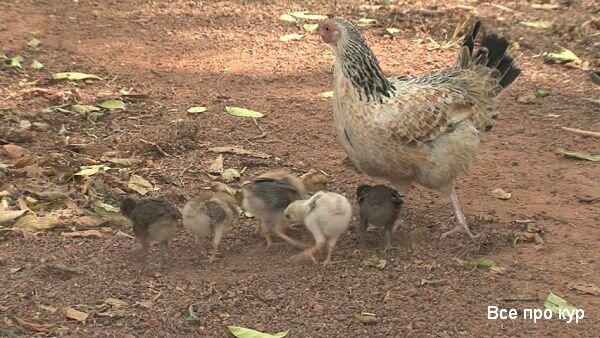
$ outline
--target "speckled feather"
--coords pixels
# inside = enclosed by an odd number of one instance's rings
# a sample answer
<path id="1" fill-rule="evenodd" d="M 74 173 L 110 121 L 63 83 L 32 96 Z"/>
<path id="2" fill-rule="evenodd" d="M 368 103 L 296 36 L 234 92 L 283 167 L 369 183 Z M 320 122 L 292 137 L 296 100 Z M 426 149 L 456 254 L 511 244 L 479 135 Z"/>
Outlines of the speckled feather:
<path id="1" fill-rule="evenodd" d="M 455 178 L 467 170 L 473 161 L 480 142 L 479 133 L 492 127 L 497 117 L 494 111 L 494 104 L 498 93 L 518 76 L 520 71 L 510 56 L 505 52 L 504 39 L 493 36 L 483 42 L 484 46 L 474 53 L 473 44 L 479 28 L 479 23 L 466 38 L 455 64 L 447 68 L 416 76 L 394 77 L 384 77 L 377 60 L 361 34 L 351 23 L 341 18 L 333 19 L 342 32 L 340 40 L 334 50 L 336 57 L 334 76 L 334 120 L 338 137 L 353 164 L 368 175 L 388 180 L 403 191 L 413 181 L 445 193 L 451 187 Z"/>

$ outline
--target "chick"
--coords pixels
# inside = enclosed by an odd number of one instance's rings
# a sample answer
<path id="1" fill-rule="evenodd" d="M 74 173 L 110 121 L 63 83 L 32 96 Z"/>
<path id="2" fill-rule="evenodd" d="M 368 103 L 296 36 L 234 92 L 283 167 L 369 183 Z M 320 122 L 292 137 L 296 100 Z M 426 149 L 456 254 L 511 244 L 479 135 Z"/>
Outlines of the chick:
<path id="1" fill-rule="evenodd" d="M 306 247 L 306 245 L 293 239 L 285 234 L 283 232 L 287 225 L 283 214 L 286 207 L 292 202 L 301 198 L 304 193 L 304 188 L 300 180 L 285 170 L 274 170 L 266 173 L 256 178 L 251 182 L 243 186 L 242 191 L 243 196 L 242 201 L 243 208 L 252 213 L 257 217 L 259 221 L 256 232 L 260 232 L 264 237 L 267 242 L 267 249 L 272 245 L 271 233 L 272 232 L 287 242 L 298 247 Z"/>
<path id="2" fill-rule="evenodd" d="M 306 258 L 310 258 L 316 263 L 314 256 L 327 243 L 327 254 L 326 258 L 323 262 L 323 266 L 327 266 L 331 261 L 332 252 L 341 234 L 348 229 L 352 215 L 352 208 L 350 203 L 346 197 L 337 193 L 320 191 L 315 194 L 308 200 L 301 200 L 295 201 L 288 206 L 285 211 L 285 217 L 290 222 L 298 222 L 303 223 L 312 234 L 315 240 L 315 245 L 299 254 L 292 257 L 292 259 L 297 261 Z"/>
<path id="3" fill-rule="evenodd" d="M 200 246 L 201 253 L 206 256 L 207 252 L 203 237 L 213 235 L 213 250 L 208 262 L 212 262 L 215 260 L 224 232 L 230 229 L 236 212 L 236 201 L 232 196 L 224 192 L 217 192 L 197 196 L 187 202 L 183 209 L 182 214 L 184 228 L 194 237 L 196 246 Z"/>
<path id="4" fill-rule="evenodd" d="M 160 248 L 160 260 L 159 267 L 163 266 L 165 262 L 168 249 L 168 241 L 175 231 L 176 226 L 180 213 L 171 203 L 164 199 L 145 199 L 137 201 L 130 198 L 125 198 L 120 205 L 120 209 L 121 213 L 132 221 L 134 235 L 141 244 L 140 253 L 145 257 L 149 250 L 150 242 L 155 241 L 159 242 Z"/>
<path id="5" fill-rule="evenodd" d="M 394 224 L 398 217 L 403 202 L 402 197 L 397 191 L 384 185 L 378 185 L 372 186 L 366 185 L 362 185 L 357 188 L 356 194 L 359 205 L 360 217 L 358 228 L 358 236 L 361 247 L 365 248 L 365 233 L 369 224 L 379 227 L 383 227 L 384 232 L 385 252 L 391 249 L 391 235 Z"/>
<path id="6" fill-rule="evenodd" d="M 319 191 L 323 191 L 327 190 L 327 185 L 329 181 L 328 177 L 322 173 L 314 169 L 310 169 L 307 173 L 303 174 L 300 178 L 301 181 L 304 186 L 306 193 L 315 193 Z"/>

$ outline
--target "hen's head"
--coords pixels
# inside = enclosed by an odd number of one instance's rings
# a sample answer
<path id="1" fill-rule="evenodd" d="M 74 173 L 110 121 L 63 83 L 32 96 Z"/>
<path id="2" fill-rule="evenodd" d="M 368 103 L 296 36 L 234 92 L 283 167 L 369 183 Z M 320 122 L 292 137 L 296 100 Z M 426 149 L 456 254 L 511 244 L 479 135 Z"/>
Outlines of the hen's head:
<path id="1" fill-rule="evenodd" d="M 363 41 L 364 39 L 360 33 L 352 24 L 352 23 L 345 19 L 340 17 L 335 17 L 322 22 L 319 26 L 318 31 L 323 41 L 331 45 L 332 47 L 337 48 L 343 46 L 350 40 L 354 40 Z"/>

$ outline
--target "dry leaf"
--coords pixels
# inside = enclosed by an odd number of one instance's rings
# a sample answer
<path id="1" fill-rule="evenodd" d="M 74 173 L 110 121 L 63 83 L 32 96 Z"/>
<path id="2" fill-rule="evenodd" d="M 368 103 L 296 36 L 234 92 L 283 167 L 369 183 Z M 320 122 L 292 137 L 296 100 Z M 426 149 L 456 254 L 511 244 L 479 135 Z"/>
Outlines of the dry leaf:
<path id="1" fill-rule="evenodd" d="M 593 284 L 589 283 L 579 283 L 575 284 L 568 284 L 568 288 L 571 290 L 575 290 L 578 292 L 583 294 L 587 294 L 596 296 L 600 296 L 600 288 L 597 286 Z"/>
<path id="2" fill-rule="evenodd" d="M 365 325 L 373 325 L 378 323 L 380 321 L 376 318 L 378 317 L 367 315 L 362 315 L 356 314 L 354 317 L 361 323 Z"/>
<path id="3" fill-rule="evenodd" d="M 387 264 L 387 260 L 379 258 L 375 256 L 372 256 L 367 259 L 363 261 L 363 265 L 375 267 L 379 269 L 383 269 L 385 268 Z"/>
<path id="4" fill-rule="evenodd" d="M 242 148 L 235 146 L 232 146 L 228 147 L 215 147 L 207 149 L 211 152 L 216 153 L 229 153 L 239 155 L 247 155 L 253 157 L 261 158 L 266 159 L 270 158 L 272 156 L 262 152 L 246 150 Z"/>
<path id="5" fill-rule="evenodd" d="M 25 149 L 17 145 L 11 144 L 7 144 L 3 146 L 4 150 L 10 158 L 14 159 L 19 158 L 23 156 L 25 152 Z"/>
<path id="6" fill-rule="evenodd" d="M 497 198 L 503 200 L 507 200 L 511 198 L 511 193 L 509 193 L 503 190 L 503 189 L 498 188 L 492 191 L 492 195 Z"/>
<path id="7" fill-rule="evenodd" d="M 504 274 L 507 270 L 506 268 L 498 266 L 492 266 L 488 268 L 492 273 L 497 274 Z"/>
<path id="8" fill-rule="evenodd" d="M 217 158 L 210 164 L 208 172 L 212 174 L 219 174 L 223 173 L 223 171 L 224 159 L 222 154 L 219 154 Z"/>
<path id="9" fill-rule="evenodd" d="M 229 169 L 224 170 L 221 176 L 226 183 L 230 183 L 241 177 L 241 175 L 238 170 L 231 168 L 227 168 Z"/>
<path id="10" fill-rule="evenodd" d="M 79 311 L 70 307 L 66 307 L 62 309 L 64 314 L 67 318 L 83 322 L 87 319 L 89 315 L 85 312 Z"/>
<path id="11" fill-rule="evenodd" d="M 24 329 L 31 332 L 35 332 L 50 333 L 50 330 L 56 326 L 54 324 L 40 323 L 33 322 L 33 320 L 25 320 L 18 317 L 14 317 L 14 318 L 18 325 L 22 327 Z"/>
<path id="12" fill-rule="evenodd" d="M 130 166 L 134 166 L 142 163 L 143 161 L 144 160 L 133 158 L 104 158 L 103 156 L 102 160 L 105 161 L 118 165 L 123 166 L 129 167 Z"/>
<path id="13" fill-rule="evenodd" d="M 61 236 L 68 238 L 81 237 L 101 237 L 103 236 L 101 232 L 97 230 L 87 230 L 83 231 L 65 232 L 61 233 Z"/>
<path id="14" fill-rule="evenodd" d="M 107 221 L 93 216 L 81 216 L 76 219 L 75 223 L 81 226 L 86 227 L 96 227 L 100 226 L 105 223 Z"/>
<path id="15" fill-rule="evenodd" d="M 131 235 L 123 232 L 119 230 L 115 235 L 120 237 L 131 238 L 129 239 L 134 239 L 134 236 Z"/>
<path id="16" fill-rule="evenodd" d="M 16 228 L 23 229 L 32 232 L 36 232 L 53 228 L 59 225 L 61 223 L 56 216 L 52 215 L 47 215 L 42 217 L 38 217 L 33 214 L 29 214 L 20 218 L 14 226 Z"/>
<path id="17" fill-rule="evenodd" d="M 113 298 L 108 298 L 103 302 L 116 308 L 124 307 L 129 305 L 128 303 L 119 299 Z"/>
<path id="18" fill-rule="evenodd" d="M 56 313 L 58 310 L 58 308 L 48 305 L 40 304 L 39 303 L 38 307 L 44 310 L 48 311 L 52 313 Z"/>
<path id="19" fill-rule="evenodd" d="M 140 176 L 135 174 L 130 177 L 129 183 L 128 181 L 128 186 L 130 189 L 135 191 L 142 195 L 146 195 L 149 191 L 153 190 L 153 188 L 152 184 Z"/>
<path id="20" fill-rule="evenodd" d="M 25 213 L 28 211 L 26 210 L 0 210 L 0 225 L 10 222 L 20 217 Z"/>

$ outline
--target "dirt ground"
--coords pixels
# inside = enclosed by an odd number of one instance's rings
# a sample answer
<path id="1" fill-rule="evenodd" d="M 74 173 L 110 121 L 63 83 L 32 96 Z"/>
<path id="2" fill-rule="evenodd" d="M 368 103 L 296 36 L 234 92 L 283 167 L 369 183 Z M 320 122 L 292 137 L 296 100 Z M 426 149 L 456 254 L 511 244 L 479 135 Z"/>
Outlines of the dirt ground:
<path id="1" fill-rule="evenodd" d="M 227 324 L 273 333 L 289 330 L 289 337 L 481 337 L 486 336 L 595 337 L 600 323 L 600 165 L 561 156 L 559 149 L 599 154 L 599 139 L 566 133 L 561 126 L 600 131 L 600 105 L 587 99 L 599 99 L 600 89 L 579 66 L 546 63 L 538 54 L 566 47 L 594 68 L 600 61 L 599 8 L 593 1 L 492 2 L 392 1 L 392 7 L 360 8 L 367 2 L 351 1 L 326 2 L 256 1 L 45 0 L 7 0 L 0 7 L 0 46 L 7 57 L 23 56 L 23 70 L 0 67 L 0 145 L 15 144 L 25 149 L 19 160 L 0 153 L 0 190 L 9 210 L 29 207 L 38 215 L 59 215 L 59 227 L 32 236 L 2 228 L 0 232 L 0 336 L 131 337 L 225 337 Z M 149 196 L 165 195 L 179 206 L 208 184 L 203 172 L 216 157 L 211 147 L 234 146 L 267 153 L 269 158 L 225 153 L 225 168 L 247 168 L 232 188 L 268 169 L 286 167 L 301 175 L 312 167 L 330 174 L 330 189 L 353 197 L 356 186 L 370 180 L 342 163 L 346 156 L 334 137 L 331 99 L 319 95 L 331 89 L 333 55 L 314 33 L 298 41 L 280 42 L 280 35 L 306 32 L 301 25 L 312 21 L 280 22 L 280 14 L 299 10 L 344 16 L 356 21 L 362 17 L 378 19 L 377 24 L 361 28 L 388 75 L 413 74 L 450 65 L 457 53 L 457 44 L 445 48 L 458 23 L 473 16 L 481 18 L 488 31 L 496 30 L 516 41 L 512 51 L 524 72 L 499 101 L 500 122 L 485 136 L 474 168 L 458 181 L 458 193 L 473 230 L 484 235 L 474 242 L 461 233 L 440 241 L 439 235 L 455 224 L 449 199 L 422 188 L 413 189 L 405 201 L 392 252 L 383 253 L 380 234 L 369 231 L 367 252 L 357 252 L 355 230 L 343 235 L 334 254 L 334 266 L 291 263 L 288 258 L 299 250 L 280 243 L 266 251 L 264 240 L 253 233 L 256 220 L 241 216 L 223 241 L 218 259 L 210 264 L 198 255 L 191 237 L 180 228 L 171 244 L 169 265 L 162 271 L 133 259 L 131 229 L 111 213 L 99 209 L 97 201 L 116 206 L 125 195 L 140 197 L 126 185 L 132 173 L 141 176 L 160 189 Z M 580 322 L 523 319 L 523 309 L 542 308 L 549 289 L 586 313 Z M 95 104 L 108 99 L 122 99 L 127 110 L 90 114 L 72 112 L 72 103 Z M 99 75 L 101 81 L 75 82 L 50 80 L 52 72 L 75 71 Z M 518 320 L 487 320 L 487 305 L 519 310 Z M 224 106 L 243 107 L 265 113 L 256 126 L 252 119 L 226 115 Z M 106 164 L 113 169 L 88 177 L 72 176 L 82 165 Z M 69 195 L 67 200 L 42 203 L 43 192 L 56 191 Z M 491 269 L 462 264 L 483 258 L 492 259 L 500 268 Z M 518 22 L 554 20 L 551 29 L 533 29 Z M 100 236 L 68 238 L 61 233 L 92 229 Z M 84 321 L 68 319 L 64 311 L 69 307 L 89 315 Z M 106 161 L 110 158 L 140 158 L 142 163 L 119 165 Z M 383 269 L 363 264 L 372 255 L 387 262 Z M 498 187 L 513 194 L 509 200 L 500 200 L 491 194 Z M 185 112 L 190 106 L 205 106 L 208 111 L 195 117 Z M 289 234 L 308 242 L 312 237 L 302 229 Z M 365 312 L 376 315 L 369 325 L 357 318 Z M 29 66 L 33 59 L 43 63 L 45 69 L 34 71 Z M 550 96 L 535 98 L 535 89 L 549 90 Z M 386 33 L 388 26 L 401 29 L 393 37 Z M 42 43 L 36 46 L 26 45 L 34 36 Z M 156 261 L 159 253 L 154 248 L 148 262 Z"/>

